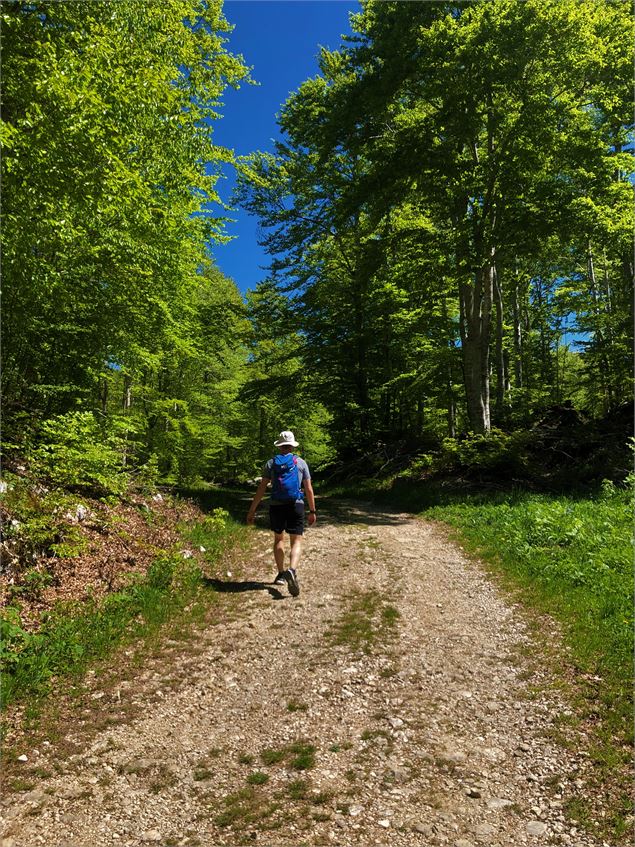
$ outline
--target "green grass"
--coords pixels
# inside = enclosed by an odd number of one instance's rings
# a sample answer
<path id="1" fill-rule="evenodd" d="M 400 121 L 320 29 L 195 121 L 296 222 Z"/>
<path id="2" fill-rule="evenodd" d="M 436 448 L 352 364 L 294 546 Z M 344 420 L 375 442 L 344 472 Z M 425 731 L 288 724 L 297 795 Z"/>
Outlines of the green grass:
<path id="1" fill-rule="evenodd" d="M 220 828 L 232 827 L 239 830 L 249 826 L 258 825 L 268 829 L 267 822 L 280 807 L 277 803 L 269 801 L 252 786 L 251 786 L 229 795 L 224 800 L 225 810 L 216 816 L 215 821 Z"/>
<path id="2" fill-rule="evenodd" d="M 307 780 L 303 779 L 297 779 L 289 783 L 287 787 L 287 792 L 290 798 L 294 800 L 305 800 L 309 791 L 309 784 Z"/>
<path id="3" fill-rule="evenodd" d="M 306 712 L 308 709 L 308 705 L 304 703 L 300 703 L 295 701 L 290 701 L 287 705 L 287 711 L 292 712 Z"/>
<path id="4" fill-rule="evenodd" d="M 302 742 L 297 742 L 289 746 L 289 750 L 292 755 L 291 762 L 291 767 L 297 770 L 305 770 L 313 768 L 315 764 L 315 757 L 316 749 L 313 745 Z"/>
<path id="5" fill-rule="evenodd" d="M 633 577 L 632 522 L 630 496 L 625 492 L 614 492 L 607 495 L 584 499 L 516 493 L 494 502 L 469 502 L 432 508 L 423 513 L 426 517 L 444 521 L 458 530 L 461 539 L 469 550 L 496 565 L 526 591 L 529 599 L 555 616 L 565 627 L 568 640 L 581 667 L 595 675 L 607 675 L 616 681 L 630 672 L 633 617 L 632 594 Z"/>
<path id="6" fill-rule="evenodd" d="M 255 771 L 247 776 L 247 783 L 254 785 L 260 785 L 264 784 L 269 781 L 270 778 L 268 774 L 260 771 Z"/>
<path id="7" fill-rule="evenodd" d="M 260 756 L 264 765 L 269 766 L 286 761 L 294 770 L 307 770 L 314 767 L 316 750 L 315 746 L 305 741 L 300 740 L 292 743 L 282 748 L 265 748 L 261 751 Z"/>
<path id="8" fill-rule="evenodd" d="M 284 760 L 287 753 L 286 749 L 265 748 L 261 752 L 260 756 L 263 764 L 270 765 L 278 763 Z"/>
<path id="9" fill-rule="evenodd" d="M 37 632 L 28 632 L 22 627 L 19 606 L 10 606 L 4 610 L 0 619 L 1 636 L 0 655 L 3 666 L 1 681 L 2 706 L 22 700 L 32 703 L 49 693 L 52 680 L 80 676 L 92 665 L 105 658 L 121 645 L 157 636 L 165 625 L 178 618 L 181 629 L 201 616 L 214 597 L 205 586 L 198 565 L 175 554 L 164 553 L 158 557 L 145 575 L 136 575 L 125 589 L 108 594 L 104 599 L 62 604 L 46 616 Z M 219 512 L 205 518 L 200 524 L 188 531 L 191 538 L 206 547 L 208 559 L 219 557 L 222 548 L 238 542 L 244 530 L 233 522 L 226 513 Z"/>
<path id="10" fill-rule="evenodd" d="M 384 603 L 381 593 L 375 590 L 369 590 L 364 592 L 352 592 L 347 599 L 347 604 L 326 634 L 327 640 L 334 645 L 345 645 L 354 651 L 370 654 L 375 645 L 384 641 L 390 636 L 399 618 L 399 613 L 395 608 Z"/>

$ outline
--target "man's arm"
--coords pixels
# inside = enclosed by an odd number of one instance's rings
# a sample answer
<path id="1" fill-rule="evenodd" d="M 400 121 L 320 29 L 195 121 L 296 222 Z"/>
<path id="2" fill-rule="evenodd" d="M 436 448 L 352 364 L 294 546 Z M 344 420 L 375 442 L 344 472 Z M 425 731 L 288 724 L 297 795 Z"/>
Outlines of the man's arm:
<path id="1" fill-rule="evenodd" d="M 248 512 L 246 521 L 248 525 L 253 525 L 255 520 L 255 513 L 265 493 L 270 480 L 269 478 L 263 477 L 260 482 L 256 491 Z"/>
<path id="2" fill-rule="evenodd" d="M 311 479 L 304 479 L 303 486 L 307 499 L 309 508 L 308 521 L 309 525 L 313 525 L 317 518 L 314 493 Z"/>

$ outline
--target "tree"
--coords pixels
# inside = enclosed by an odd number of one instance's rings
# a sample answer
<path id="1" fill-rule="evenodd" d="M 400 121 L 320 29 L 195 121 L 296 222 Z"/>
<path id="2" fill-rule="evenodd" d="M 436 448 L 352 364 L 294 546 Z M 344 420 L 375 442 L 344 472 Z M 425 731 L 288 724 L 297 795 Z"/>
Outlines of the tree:
<path id="1" fill-rule="evenodd" d="M 318 466 L 332 457 L 332 450 L 328 429 L 331 419 L 322 402 L 315 381 L 316 368 L 307 366 L 303 361 L 304 339 L 298 334 L 291 304 L 287 298 L 278 292 L 269 279 L 247 294 L 247 313 L 251 326 L 248 344 L 249 355 L 246 367 L 246 380 L 240 392 L 240 412 L 236 420 L 237 431 L 240 435 L 240 454 L 236 458 L 236 476 L 257 475 L 262 467 L 263 460 L 272 454 L 274 440 L 282 429 L 292 429 L 300 443 L 302 454 L 312 466 Z"/>
<path id="2" fill-rule="evenodd" d="M 187 346 L 187 321 L 181 321 L 182 304 L 189 302 L 206 258 L 206 240 L 220 238 L 220 223 L 208 214 L 208 204 L 215 200 L 216 166 L 230 155 L 213 144 L 212 127 L 220 94 L 227 84 L 238 85 L 247 73 L 240 60 L 225 52 L 223 34 L 228 31 L 218 0 L 129 0 L 121 4 L 98 3 L 16 2 L 2 3 L 4 82 L 2 136 L 6 148 L 3 158 L 3 326 L 5 426 L 15 434 L 22 426 L 21 411 L 30 419 L 65 411 L 79 403 L 98 403 L 98 392 L 114 366 L 126 375 L 159 368 L 165 350 Z"/>
<path id="3" fill-rule="evenodd" d="M 381 231 L 381 222 L 405 201 L 419 209 L 436 230 L 454 264 L 453 283 L 459 306 L 465 397 L 471 428 L 485 433 L 491 425 L 490 400 L 491 339 L 497 335 L 498 391 L 505 396 L 503 290 L 498 279 L 512 273 L 516 261 L 535 252 L 535 246 L 557 232 L 565 244 L 569 231 L 565 220 L 576 200 L 575 186 L 583 168 L 600 174 L 614 156 L 615 128 L 629 121 L 630 99 L 625 92 L 625 64 L 632 27 L 625 4 L 574 0 L 487 0 L 471 3 L 406 4 L 368 1 L 354 21 L 355 34 L 340 52 L 322 55 L 322 77 L 306 82 L 284 108 L 282 126 L 298 133 L 293 137 L 325 163 L 344 150 L 364 163 L 361 176 L 340 201 L 350 214 L 363 209 Z"/>

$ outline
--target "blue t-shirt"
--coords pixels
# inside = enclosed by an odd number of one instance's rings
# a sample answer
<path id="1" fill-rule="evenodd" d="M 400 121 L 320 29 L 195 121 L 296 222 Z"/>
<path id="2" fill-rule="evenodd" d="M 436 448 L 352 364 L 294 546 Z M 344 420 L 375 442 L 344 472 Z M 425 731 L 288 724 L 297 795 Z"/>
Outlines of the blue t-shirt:
<path id="1" fill-rule="evenodd" d="M 310 480 L 311 477 L 308 465 L 303 459 L 296 455 L 296 466 L 298 474 L 300 491 L 302 488 L 304 480 Z M 268 460 L 263 469 L 262 476 L 267 479 L 272 480 L 272 470 L 274 459 L 272 458 Z M 282 502 L 271 497 L 269 501 L 271 505 L 282 505 Z M 304 502 L 302 497 L 301 499 L 295 501 L 300 503 Z"/>

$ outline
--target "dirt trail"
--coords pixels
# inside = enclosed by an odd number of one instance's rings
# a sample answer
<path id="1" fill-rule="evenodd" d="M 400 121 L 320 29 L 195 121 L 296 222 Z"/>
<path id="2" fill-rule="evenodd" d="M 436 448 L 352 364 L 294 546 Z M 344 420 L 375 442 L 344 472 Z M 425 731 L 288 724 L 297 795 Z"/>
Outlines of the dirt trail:
<path id="1" fill-rule="evenodd" d="M 244 567 L 243 584 L 227 581 L 225 598 L 240 611 L 233 621 L 201 635 L 201 653 L 187 659 L 187 682 L 177 692 L 155 690 L 142 719 L 106 731 L 69 762 L 61 775 L 42 780 L 34 791 L 4 799 L 2 847 L 88 847 L 92 845 L 260 845 L 287 847 L 306 845 L 447 845 L 461 847 L 564 844 L 573 847 L 599 847 L 600 843 L 566 823 L 562 806 L 572 787 L 583 792 L 584 754 L 566 753 L 546 739 L 553 714 L 562 708 L 552 693 L 529 696 L 526 653 L 533 649 L 521 614 L 438 528 L 407 516 L 341 504 L 338 514 L 320 514 L 320 523 L 306 534 L 299 599 L 255 581 L 272 579 L 269 533 L 258 532 L 259 553 Z M 55 752 L 28 753 L 45 767 Z"/>

